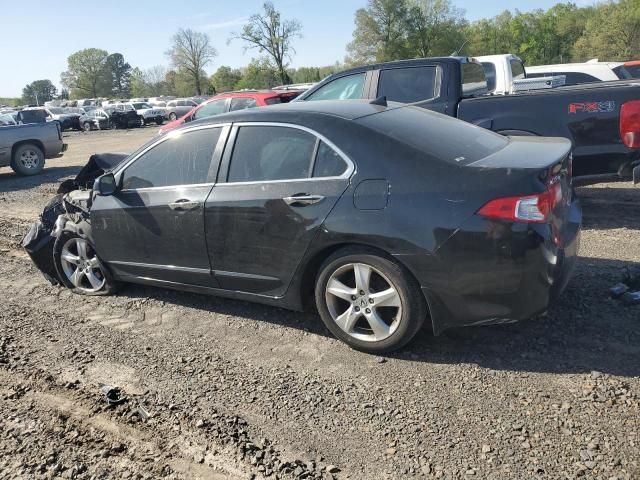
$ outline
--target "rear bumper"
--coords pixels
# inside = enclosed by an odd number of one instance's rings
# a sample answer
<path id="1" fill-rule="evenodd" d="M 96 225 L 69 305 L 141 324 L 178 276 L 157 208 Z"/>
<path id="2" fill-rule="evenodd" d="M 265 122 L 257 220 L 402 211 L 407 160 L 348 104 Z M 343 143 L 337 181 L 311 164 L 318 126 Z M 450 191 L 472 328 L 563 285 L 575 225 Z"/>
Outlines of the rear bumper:
<path id="1" fill-rule="evenodd" d="M 569 215 L 560 235 L 554 233 L 550 225 L 500 224 L 477 217 L 472 219 L 453 235 L 436 253 L 443 271 L 434 276 L 432 270 L 430 278 L 419 279 L 430 308 L 434 330 L 436 334 L 453 327 L 499 323 L 506 323 L 527 319 L 546 311 L 552 303 L 565 289 L 570 279 L 576 262 L 579 246 L 582 215 L 579 200 L 574 200 L 569 209 Z"/>

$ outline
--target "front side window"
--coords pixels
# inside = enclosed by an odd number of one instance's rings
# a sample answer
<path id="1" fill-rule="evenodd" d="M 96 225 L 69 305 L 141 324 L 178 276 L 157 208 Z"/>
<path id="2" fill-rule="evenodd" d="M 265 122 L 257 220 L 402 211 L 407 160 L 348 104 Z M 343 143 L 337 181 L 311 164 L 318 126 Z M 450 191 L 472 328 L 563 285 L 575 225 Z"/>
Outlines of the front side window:
<path id="1" fill-rule="evenodd" d="M 257 106 L 256 100 L 252 98 L 232 98 L 230 106 L 230 111 L 233 111 L 253 108 Z"/>
<path id="2" fill-rule="evenodd" d="M 244 182 L 304 179 L 309 177 L 312 157 L 316 142 L 316 137 L 309 133 L 295 128 L 272 126 L 245 126 L 239 128 L 236 138 L 229 169 L 228 182 Z"/>
<path id="3" fill-rule="evenodd" d="M 365 78 L 365 73 L 360 73 L 339 78 L 328 83 L 320 88 L 304 100 L 334 100 L 357 99 L 363 98 L 362 96 Z"/>
<path id="4" fill-rule="evenodd" d="M 221 100 L 215 101 L 204 105 L 193 113 L 193 120 L 205 118 L 220 114 L 225 112 L 226 106 L 226 98 Z"/>
<path id="5" fill-rule="evenodd" d="M 510 59 L 510 65 L 512 73 L 513 78 L 516 79 L 521 79 L 525 78 L 525 70 L 523 65 L 521 61 L 512 59 L 511 61 Z"/>
<path id="6" fill-rule="evenodd" d="M 313 172 L 313 177 L 337 177 L 342 175 L 347 170 L 348 166 L 344 159 L 333 149 L 323 142 L 320 142 L 315 160 Z"/>
<path id="7" fill-rule="evenodd" d="M 209 169 L 214 150 L 221 133 L 221 128 L 209 128 L 185 132 L 175 137 L 170 137 L 158 144 L 142 155 L 124 171 L 122 183 L 123 190 L 157 187 L 164 187 L 207 183 Z"/>
<path id="8" fill-rule="evenodd" d="M 434 98 L 437 72 L 437 68 L 433 66 L 425 66 L 423 67 L 399 68 L 380 71 L 380 76 L 378 92 L 378 96 L 385 96 L 388 100 L 403 103 L 411 103 Z"/>

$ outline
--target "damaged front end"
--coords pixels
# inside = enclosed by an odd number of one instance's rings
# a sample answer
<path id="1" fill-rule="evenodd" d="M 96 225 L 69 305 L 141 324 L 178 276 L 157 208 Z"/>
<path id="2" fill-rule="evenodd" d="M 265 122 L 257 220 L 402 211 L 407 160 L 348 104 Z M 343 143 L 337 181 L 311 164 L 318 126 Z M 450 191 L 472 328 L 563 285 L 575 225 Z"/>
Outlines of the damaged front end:
<path id="1" fill-rule="evenodd" d="M 62 182 L 55 197 L 45 207 L 38 220 L 30 226 L 29 230 L 22 241 L 22 245 L 36 266 L 53 286 L 61 283 L 56 267 L 53 254 L 55 242 L 62 231 L 71 231 L 82 234 L 78 229 L 78 225 L 88 222 L 92 196 L 92 188 L 94 180 L 114 167 L 129 155 L 126 154 L 95 154 L 90 157 L 89 162 L 85 165 L 74 179 L 69 179 Z"/>

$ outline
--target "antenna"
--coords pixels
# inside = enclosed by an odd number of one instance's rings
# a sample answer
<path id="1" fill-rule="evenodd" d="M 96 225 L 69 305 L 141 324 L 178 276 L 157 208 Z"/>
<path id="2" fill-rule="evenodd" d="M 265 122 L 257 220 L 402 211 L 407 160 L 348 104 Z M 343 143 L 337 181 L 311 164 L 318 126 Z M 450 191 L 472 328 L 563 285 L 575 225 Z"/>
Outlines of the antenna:
<path id="1" fill-rule="evenodd" d="M 459 56 L 459 55 L 461 51 L 465 46 L 468 42 L 468 40 L 465 40 L 461 46 L 455 51 L 453 53 L 452 52 L 450 56 Z"/>

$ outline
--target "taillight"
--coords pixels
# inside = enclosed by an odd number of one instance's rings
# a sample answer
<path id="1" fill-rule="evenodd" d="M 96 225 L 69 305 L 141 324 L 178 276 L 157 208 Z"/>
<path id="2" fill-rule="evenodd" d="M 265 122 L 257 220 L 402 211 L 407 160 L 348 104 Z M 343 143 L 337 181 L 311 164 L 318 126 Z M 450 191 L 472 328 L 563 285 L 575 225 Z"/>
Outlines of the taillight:
<path id="1" fill-rule="evenodd" d="M 556 181 L 550 185 L 546 191 L 535 195 L 504 197 L 492 200 L 483 206 L 477 213 L 482 216 L 491 219 L 525 223 L 544 223 L 548 222 L 550 215 L 553 211 L 562 201 L 562 189 L 560 181 Z"/>
<path id="2" fill-rule="evenodd" d="M 623 143 L 629 148 L 640 148 L 640 100 L 635 100 L 633 101 L 628 101 L 622 105 L 620 113 L 620 136 Z"/>

